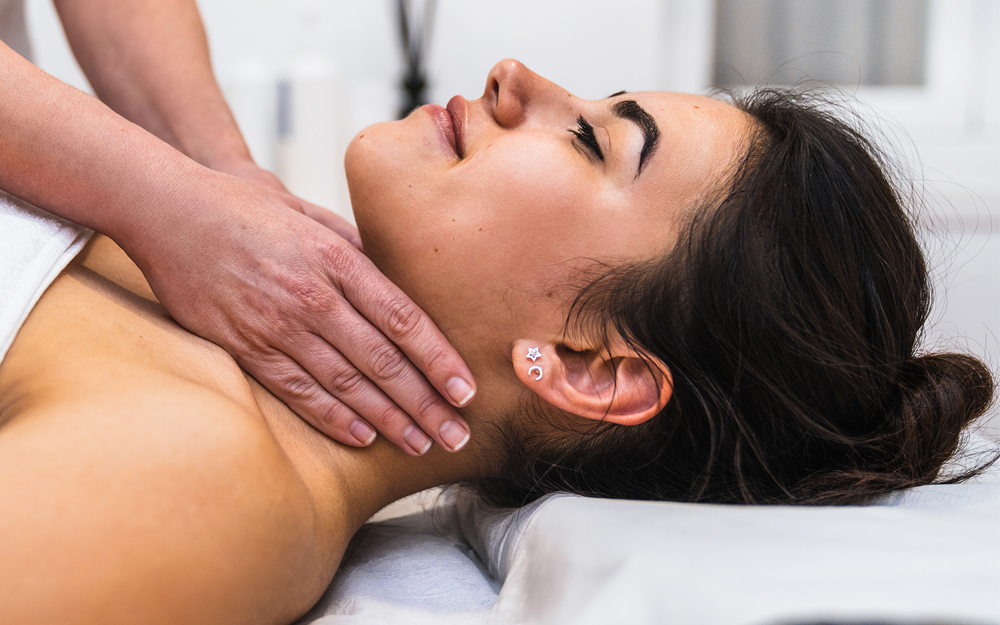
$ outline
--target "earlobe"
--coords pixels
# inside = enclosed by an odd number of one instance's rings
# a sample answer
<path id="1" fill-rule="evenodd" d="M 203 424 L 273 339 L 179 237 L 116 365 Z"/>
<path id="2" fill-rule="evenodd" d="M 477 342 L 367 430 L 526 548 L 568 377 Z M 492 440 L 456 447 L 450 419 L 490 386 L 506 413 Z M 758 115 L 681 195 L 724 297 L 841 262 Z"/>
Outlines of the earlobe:
<path id="1" fill-rule="evenodd" d="M 618 349 L 621 355 L 603 354 L 590 350 L 574 350 L 564 345 L 519 338 L 514 344 L 512 351 L 512 363 L 519 380 L 548 403 L 559 409 L 584 418 L 607 421 L 623 425 L 634 425 L 645 422 L 660 412 L 670 399 L 673 383 L 669 369 L 661 363 L 643 358 L 627 349 Z"/>

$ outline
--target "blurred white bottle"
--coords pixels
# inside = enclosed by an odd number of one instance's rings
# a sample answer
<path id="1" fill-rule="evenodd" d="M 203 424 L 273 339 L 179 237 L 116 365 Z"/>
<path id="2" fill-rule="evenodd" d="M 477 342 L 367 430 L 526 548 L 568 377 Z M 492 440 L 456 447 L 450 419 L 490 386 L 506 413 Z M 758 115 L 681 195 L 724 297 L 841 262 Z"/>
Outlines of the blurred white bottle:
<path id="1" fill-rule="evenodd" d="M 276 147 L 278 132 L 278 104 L 277 75 L 272 67 L 259 58 L 246 58 L 234 67 L 221 81 L 228 103 L 256 163 L 262 168 L 274 171 L 276 164 Z"/>
<path id="2" fill-rule="evenodd" d="M 321 26 L 325 5 L 317 0 L 312 0 L 301 7 L 299 26 L 301 51 L 293 58 L 279 92 L 279 129 L 278 174 L 291 191 L 304 199 L 343 215 L 350 215 L 350 208 L 343 203 L 344 190 L 343 157 L 346 145 L 343 138 L 344 114 L 343 80 L 336 62 L 325 52 Z"/>

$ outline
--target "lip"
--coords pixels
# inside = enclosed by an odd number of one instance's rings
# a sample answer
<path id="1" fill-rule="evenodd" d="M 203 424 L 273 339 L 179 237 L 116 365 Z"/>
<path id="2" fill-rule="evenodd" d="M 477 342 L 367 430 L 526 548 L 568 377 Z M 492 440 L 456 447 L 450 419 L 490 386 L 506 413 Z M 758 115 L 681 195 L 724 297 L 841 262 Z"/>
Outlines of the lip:
<path id="1" fill-rule="evenodd" d="M 468 101 L 458 94 L 450 99 L 447 104 L 446 108 L 451 118 L 456 141 L 456 152 L 460 158 L 464 157 L 465 152 L 466 126 L 468 115 Z"/>
<path id="2" fill-rule="evenodd" d="M 460 156 L 458 135 L 456 129 L 456 125 L 453 120 L 451 113 L 445 108 L 435 104 L 427 104 L 422 107 L 431 117 L 439 131 L 439 136 L 443 148 L 457 156 Z"/>

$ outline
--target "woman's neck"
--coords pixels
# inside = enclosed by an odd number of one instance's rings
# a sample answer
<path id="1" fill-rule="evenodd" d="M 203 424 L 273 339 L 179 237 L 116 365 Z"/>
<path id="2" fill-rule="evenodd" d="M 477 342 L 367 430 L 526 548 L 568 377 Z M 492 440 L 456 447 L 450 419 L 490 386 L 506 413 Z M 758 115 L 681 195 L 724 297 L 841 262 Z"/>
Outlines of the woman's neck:
<path id="1" fill-rule="evenodd" d="M 257 402 L 271 431 L 313 495 L 321 532 L 332 534 L 330 538 L 347 540 L 376 512 L 393 501 L 431 487 L 473 478 L 481 474 L 480 451 L 474 440 L 460 452 L 448 453 L 436 445 L 423 457 L 411 457 L 380 436 L 369 448 L 352 448 L 333 441 L 310 426 L 256 382 L 248 376 Z"/>

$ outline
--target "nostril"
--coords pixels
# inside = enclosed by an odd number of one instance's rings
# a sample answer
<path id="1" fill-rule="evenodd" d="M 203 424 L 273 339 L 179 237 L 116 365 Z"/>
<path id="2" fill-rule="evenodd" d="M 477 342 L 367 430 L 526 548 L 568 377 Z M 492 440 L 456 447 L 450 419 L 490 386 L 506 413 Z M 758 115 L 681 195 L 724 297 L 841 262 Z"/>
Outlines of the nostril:
<path id="1" fill-rule="evenodd" d="M 484 99 L 488 101 L 492 97 L 493 115 L 496 122 L 504 128 L 514 128 L 524 122 L 526 101 L 530 91 L 530 86 L 524 81 L 531 78 L 532 74 L 514 60 L 508 59 L 495 65 L 488 75 Z"/>

